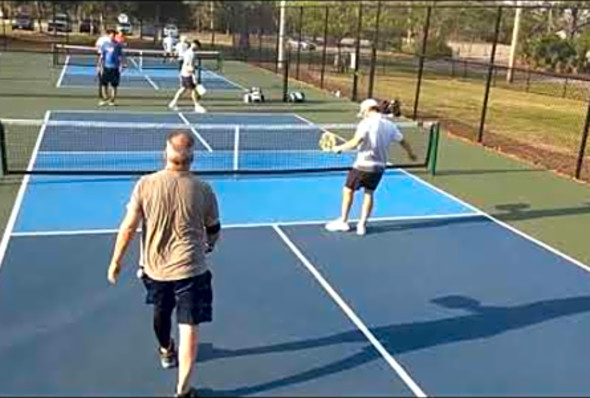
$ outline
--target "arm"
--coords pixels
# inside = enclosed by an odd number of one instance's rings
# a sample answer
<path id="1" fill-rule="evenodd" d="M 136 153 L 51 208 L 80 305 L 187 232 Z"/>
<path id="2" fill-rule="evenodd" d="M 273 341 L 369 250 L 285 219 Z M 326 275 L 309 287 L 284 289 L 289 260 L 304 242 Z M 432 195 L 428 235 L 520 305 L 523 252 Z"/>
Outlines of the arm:
<path id="1" fill-rule="evenodd" d="M 137 189 L 136 189 L 128 206 L 127 213 L 120 226 L 110 264 L 108 271 L 108 279 L 110 283 L 115 284 L 122 267 L 121 261 L 130 243 L 131 242 L 142 219 L 142 212 L 137 199 Z"/>
<path id="2" fill-rule="evenodd" d="M 207 245 L 207 252 L 213 251 L 215 245 L 219 238 L 221 229 L 220 220 L 219 222 L 218 206 L 216 197 L 212 190 L 208 191 L 207 208 L 205 218 L 205 226 Z"/>
<path id="3" fill-rule="evenodd" d="M 334 146 L 332 150 L 337 153 L 348 150 L 353 149 L 359 146 L 363 141 L 363 137 L 359 136 L 360 135 L 355 135 L 352 139 L 340 145 Z"/>
<path id="4" fill-rule="evenodd" d="M 404 139 L 399 142 L 399 143 L 401 147 L 405 150 L 408 155 L 408 156 L 412 161 L 416 161 L 417 158 L 413 151 L 413 150 L 410 144 Z"/>

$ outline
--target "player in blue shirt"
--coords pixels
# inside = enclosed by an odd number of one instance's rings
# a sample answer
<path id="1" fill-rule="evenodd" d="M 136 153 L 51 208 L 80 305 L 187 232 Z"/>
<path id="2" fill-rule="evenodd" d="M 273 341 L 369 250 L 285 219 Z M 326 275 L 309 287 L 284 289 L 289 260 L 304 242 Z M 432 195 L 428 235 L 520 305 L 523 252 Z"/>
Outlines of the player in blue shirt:
<path id="1" fill-rule="evenodd" d="M 99 106 L 107 105 L 114 106 L 117 93 L 117 87 L 119 86 L 121 70 L 123 67 L 123 47 L 115 39 L 115 30 L 109 30 L 108 32 L 109 40 L 102 44 L 98 67 L 100 72 L 100 82 L 101 86 L 104 91 L 104 97 L 106 99 L 99 102 Z M 108 93 L 108 85 L 111 84 L 111 93 L 109 97 Z"/>

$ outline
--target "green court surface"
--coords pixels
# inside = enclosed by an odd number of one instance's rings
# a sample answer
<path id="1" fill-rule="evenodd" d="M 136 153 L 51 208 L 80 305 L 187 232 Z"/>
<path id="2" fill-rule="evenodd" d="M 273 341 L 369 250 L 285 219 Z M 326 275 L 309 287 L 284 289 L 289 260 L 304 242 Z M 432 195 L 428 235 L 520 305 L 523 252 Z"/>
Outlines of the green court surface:
<path id="1" fill-rule="evenodd" d="M 590 223 L 590 185 L 580 183 L 462 140 L 443 134 L 439 152 L 438 174 L 432 178 L 426 171 L 416 171 L 424 178 L 446 191 L 478 207 L 495 217 L 587 264 L 590 263 L 590 248 L 587 243 L 587 227 Z M 0 118 L 42 118 L 47 110 L 97 110 L 96 88 L 56 88 L 62 69 L 53 67 L 50 54 L 2 53 L 0 57 Z M 346 99 L 340 99 L 302 83 L 291 82 L 290 90 L 302 89 L 309 99 L 305 104 L 286 104 L 282 102 L 281 76 L 252 65 L 226 60 L 223 67 L 223 76 L 245 87 L 260 86 L 272 101 L 262 105 L 247 105 L 242 102 L 240 92 L 212 93 L 203 100 L 203 105 L 211 112 L 294 112 L 315 122 L 354 122 L 357 106 Z M 119 105 L 113 112 L 122 111 L 167 111 L 166 105 L 173 91 L 132 90 L 122 87 Z M 0 224 L 6 225 L 19 185 L 20 177 L 8 176 L 0 184 Z"/>

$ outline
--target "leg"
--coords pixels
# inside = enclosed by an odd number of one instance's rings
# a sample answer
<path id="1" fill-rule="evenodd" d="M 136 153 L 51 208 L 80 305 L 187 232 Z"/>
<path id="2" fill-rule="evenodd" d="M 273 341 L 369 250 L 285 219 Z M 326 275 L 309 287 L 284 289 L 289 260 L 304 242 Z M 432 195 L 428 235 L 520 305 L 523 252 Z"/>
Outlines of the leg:
<path id="1" fill-rule="evenodd" d="M 366 225 L 366 223 L 371 214 L 373 208 L 374 198 L 374 191 L 366 189 L 365 190 L 361 216 L 359 224 Z"/>
<path id="2" fill-rule="evenodd" d="M 156 337 L 160 347 L 163 350 L 168 350 L 173 347 L 171 347 L 171 337 L 172 315 L 174 306 L 166 305 L 154 305 L 153 326 Z"/>
<path id="3" fill-rule="evenodd" d="M 343 189 L 343 195 L 341 209 L 341 220 L 344 222 L 348 222 L 348 218 L 351 207 L 353 203 L 354 195 L 354 191 L 350 188 L 346 186 Z"/>
<path id="4" fill-rule="evenodd" d="M 208 271 L 203 274 L 190 278 L 175 282 L 175 291 L 177 306 L 177 318 L 179 326 L 179 363 L 178 380 L 176 394 L 185 394 L 191 390 L 190 379 L 195 367 L 198 349 L 199 329 L 198 327 L 200 323 L 212 321 L 212 303 L 213 297 L 211 284 L 212 274 Z"/>
<path id="5" fill-rule="evenodd" d="M 182 94 L 184 94 L 185 90 L 184 86 L 183 88 L 182 86 L 176 93 L 172 101 L 170 102 L 169 107 L 171 108 L 175 108 L 177 105 L 177 103 Z"/>
<path id="6" fill-rule="evenodd" d="M 179 324 L 179 350 L 178 354 L 179 358 L 177 394 L 182 394 L 187 392 L 190 387 L 190 379 L 196 359 L 198 350 L 198 325 L 183 324 Z"/>

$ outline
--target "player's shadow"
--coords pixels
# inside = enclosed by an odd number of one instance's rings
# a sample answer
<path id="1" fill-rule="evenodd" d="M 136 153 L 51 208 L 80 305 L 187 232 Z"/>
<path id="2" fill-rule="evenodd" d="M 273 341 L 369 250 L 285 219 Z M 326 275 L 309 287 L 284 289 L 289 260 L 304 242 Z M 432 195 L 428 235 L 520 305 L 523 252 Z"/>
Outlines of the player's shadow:
<path id="1" fill-rule="evenodd" d="M 484 305 L 473 298 L 457 295 L 434 298 L 432 302 L 445 308 L 469 311 L 468 315 L 431 321 L 374 327 L 370 330 L 392 356 L 425 348 L 489 337 L 554 319 L 590 311 L 590 296 L 582 296 L 540 301 L 511 307 Z M 238 396 L 261 393 L 278 388 L 306 382 L 358 367 L 381 358 L 380 354 L 367 342 L 367 338 L 358 329 L 314 339 L 301 340 L 272 345 L 246 348 L 234 350 L 227 350 L 204 344 L 200 346 L 199 362 L 210 361 L 215 359 L 292 352 L 349 343 L 366 343 L 357 353 L 337 361 L 278 379 L 254 385 L 240 387 L 229 390 L 216 390 L 202 389 L 201 396 Z"/>
<path id="2" fill-rule="evenodd" d="M 435 219 L 415 220 L 401 221 L 381 221 L 370 223 L 367 230 L 367 235 L 373 235 L 395 231 L 414 230 L 430 228 L 436 228 L 459 225 L 490 222 L 485 218 L 476 214 L 471 215 L 467 215 L 464 217 Z"/>
<path id="3" fill-rule="evenodd" d="M 550 209 L 531 209 L 530 205 L 526 203 L 512 203 L 497 205 L 495 207 L 497 211 L 491 215 L 503 221 L 514 221 L 531 219 L 552 217 L 571 216 L 590 214 L 590 202 L 586 202 L 574 207 L 569 207 Z"/>

